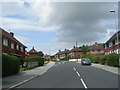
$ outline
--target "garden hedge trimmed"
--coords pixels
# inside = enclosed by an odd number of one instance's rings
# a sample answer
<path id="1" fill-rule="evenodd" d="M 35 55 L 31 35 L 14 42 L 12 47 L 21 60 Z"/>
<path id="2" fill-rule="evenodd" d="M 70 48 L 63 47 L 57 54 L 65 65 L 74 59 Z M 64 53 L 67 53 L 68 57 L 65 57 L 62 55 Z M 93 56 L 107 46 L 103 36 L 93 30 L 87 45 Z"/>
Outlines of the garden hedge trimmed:
<path id="1" fill-rule="evenodd" d="M 20 61 L 17 57 L 8 55 L 2 55 L 2 77 L 5 77 L 6 76 L 15 74 L 19 72 Z"/>

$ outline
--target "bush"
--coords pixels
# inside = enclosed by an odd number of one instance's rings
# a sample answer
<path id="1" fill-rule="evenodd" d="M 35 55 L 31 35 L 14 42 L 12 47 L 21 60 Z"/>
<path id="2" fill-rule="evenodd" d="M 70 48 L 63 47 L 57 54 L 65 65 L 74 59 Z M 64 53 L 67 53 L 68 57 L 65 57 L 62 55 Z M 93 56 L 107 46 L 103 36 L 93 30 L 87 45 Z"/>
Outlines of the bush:
<path id="1" fill-rule="evenodd" d="M 107 63 L 106 62 L 107 55 L 102 55 L 100 58 L 100 62 L 99 63 L 103 65 Z"/>
<path id="2" fill-rule="evenodd" d="M 65 61 L 69 61 L 69 58 L 71 57 L 67 56 L 59 60 Z"/>
<path id="3" fill-rule="evenodd" d="M 8 55 L 2 55 L 2 75 L 3 77 L 6 76 L 18 73 L 19 71 L 20 61 L 17 57 Z"/>
<path id="4" fill-rule="evenodd" d="M 108 54 L 106 60 L 106 64 L 110 66 L 113 66 L 118 67 L 119 65 L 119 59 L 118 54 L 112 53 L 114 54 Z"/>
<path id="5" fill-rule="evenodd" d="M 94 57 L 92 57 L 92 62 L 95 63 L 99 63 L 100 61 L 100 55 L 94 55 Z"/>

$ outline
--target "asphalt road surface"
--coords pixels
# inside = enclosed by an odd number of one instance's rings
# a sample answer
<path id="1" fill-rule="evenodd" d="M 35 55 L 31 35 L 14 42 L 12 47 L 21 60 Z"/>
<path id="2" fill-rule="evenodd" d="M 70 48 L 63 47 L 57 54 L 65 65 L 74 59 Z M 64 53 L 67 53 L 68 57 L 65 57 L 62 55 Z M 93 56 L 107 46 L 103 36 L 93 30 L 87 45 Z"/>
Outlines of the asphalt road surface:
<path id="1" fill-rule="evenodd" d="M 118 88 L 118 75 L 116 74 L 110 73 L 112 72 L 105 71 L 101 69 L 96 68 L 91 66 L 84 66 L 79 63 L 75 62 L 57 62 L 56 64 L 45 73 L 35 78 L 28 82 L 23 84 L 16 88 Z"/>

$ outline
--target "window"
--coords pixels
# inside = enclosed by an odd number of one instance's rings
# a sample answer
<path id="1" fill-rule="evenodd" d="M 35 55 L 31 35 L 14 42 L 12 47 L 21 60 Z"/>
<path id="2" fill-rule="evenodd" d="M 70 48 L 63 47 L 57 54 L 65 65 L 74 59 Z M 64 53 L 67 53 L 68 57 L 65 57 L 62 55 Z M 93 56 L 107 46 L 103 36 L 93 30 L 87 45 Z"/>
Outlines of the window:
<path id="1" fill-rule="evenodd" d="M 118 42 L 116 38 L 115 41 L 115 45 L 119 43 Z"/>
<path id="2" fill-rule="evenodd" d="M 23 46 L 20 47 L 22 52 L 23 52 Z"/>
<path id="3" fill-rule="evenodd" d="M 14 49 L 14 42 L 11 42 L 11 48 Z"/>
<path id="4" fill-rule="evenodd" d="M 113 45 L 111 41 L 109 44 L 109 48 L 110 47 Z"/>
<path id="5" fill-rule="evenodd" d="M 19 45 L 17 45 L 17 50 L 19 50 Z"/>
<path id="6" fill-rule="evenodd" d="M 105 43 L 105 48 L 106 50 L 107 46 Z"/>
<path id="7" fill-rule="evenodd" d="M 3 45 L 8 46 L 8 39 L 7 38 L 3 38 Z"/>

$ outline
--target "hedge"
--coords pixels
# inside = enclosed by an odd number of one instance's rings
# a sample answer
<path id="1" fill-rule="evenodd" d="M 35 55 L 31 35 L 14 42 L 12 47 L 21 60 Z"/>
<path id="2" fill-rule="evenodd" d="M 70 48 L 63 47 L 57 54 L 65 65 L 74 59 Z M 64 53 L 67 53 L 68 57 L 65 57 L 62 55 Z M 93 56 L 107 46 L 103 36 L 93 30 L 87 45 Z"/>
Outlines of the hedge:
<path id="1" fill-rule="evenodd" d="M 4 77 L 10 75 L 17 74 L 19 71 L 20 61 L 17 57 L 8 55 L 2 55 L 2 77 Z"/>
<path id="2" fill-rule="evenodd" d="M 119 59 L 118 54 L 113 53 L 111 54 L 103 55 L 99 55 L 93 54 L 95 55 L 91 54 L 88 54 L 82 55 L 82 58 L 87 58 L 91 59 L 92 63 L 99 63 L 103 65 L 106 64 L 106 65 L 118 67 L 119 65 Z"/>
<path id="3" fill-rule="evenodd" d="M 67 56 L 59 60 L 65 61 L 69 61 L 69 58 L 71 57 Z"/>
<path id="4" fill-rule="evenodd" d="M 39 66 L 43 66 L 44 64 L 44 58 L 43 58 L 39 56 L 37 57 L 29 57 L 24 59 L 25 62 L 34 62 L 38 61 L 39 62 Z"/>
<path id="5" fill-rule="evenodd" d="M 113 66 L 118 67 L 119 65 L 119 58 L 117 54 L 114 53 L 112 54 L 107 55 L 106 60 L 106 64 L 110 66 Z"/>

